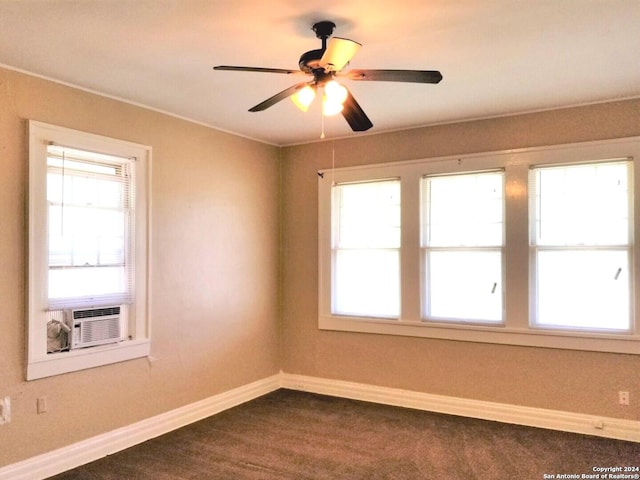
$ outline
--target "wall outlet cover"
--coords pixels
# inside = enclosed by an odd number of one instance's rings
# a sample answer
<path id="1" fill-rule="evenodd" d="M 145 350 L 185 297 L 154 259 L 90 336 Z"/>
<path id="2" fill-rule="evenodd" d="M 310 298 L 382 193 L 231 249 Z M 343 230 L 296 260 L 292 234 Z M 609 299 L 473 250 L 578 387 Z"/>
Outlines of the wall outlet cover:
<path id="1" fill-rule="evenodd" d="M 0 424 L 10 423 L 11 418 L 11 413 L 10 396 L 5 397 L 0 399 Z"/>

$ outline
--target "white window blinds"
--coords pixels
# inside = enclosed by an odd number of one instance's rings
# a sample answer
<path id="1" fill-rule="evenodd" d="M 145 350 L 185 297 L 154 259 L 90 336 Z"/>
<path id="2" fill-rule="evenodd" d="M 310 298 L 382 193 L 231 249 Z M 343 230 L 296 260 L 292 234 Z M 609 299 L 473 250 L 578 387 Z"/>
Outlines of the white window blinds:
<path id="1" fill-rule="evenodd" d="M 132 303 L 134 288 L 134 257 L 135 159 L 118 157 L 50 144 L 47 148 L 47 202 L 48 280 L 47 287 L 49 310 Z"/>

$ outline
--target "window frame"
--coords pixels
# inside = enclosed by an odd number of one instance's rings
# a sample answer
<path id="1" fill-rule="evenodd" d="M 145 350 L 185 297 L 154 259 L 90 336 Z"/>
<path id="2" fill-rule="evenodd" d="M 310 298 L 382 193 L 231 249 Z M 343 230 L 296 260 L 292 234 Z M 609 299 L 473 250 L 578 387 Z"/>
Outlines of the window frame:
<path id="1" fill-rule="evenodd" d="M 99 272 L 98 266 L 106 268 L 122 268 L 123 291 L 102 292 L 97 299 L 95 291 L 89 296 L 80 294 L 52 296 L 49 288 L 49 308 L 53 311 L 52 304 L 57 304 L 61 310 L 68 308 L 92 308 L 126 303 L 131 304 L 134 294 L 135 248 L 135 183 L 136 158 L 107 156 L 99 159 L 93 152 L 79 151 L 56 145 L 52 147 L 62 149 L 60 166 L 47 165 L 47 190 L 53 186 L 53 191 L 47 193 L 50 208 L 47 213 L 49 248 L 49 283 L 54 271 L 67 272 L 71 278 L 78 276 L 81 271 Z M 87 211 L 95 218 L 107 212 L 121 214 L 120 228 L 122 241 L 117 244 L 120 249 L 117 262 L 102 262 L 100 243 L 105 238 L 104 232 L 96 233 L 94 237 L 95 242 L 91 246 L 95 256 L 93 260 L 83 258 L 87 263 L 83 265 L 78 265 L 74 259 L 77 255 L 82 258 L 92 256 L 86 251 L 79 252 L 76 247 L 84 246 L 76 243 L 76 236 L 55 235 L 59 224 L 61 230 L 74 215 L 65 212 L 74 212 Z M 85 180 L 96 181 L 117 185 L 117 201 L 108 206 L 92 203 L 86 204 L 87 199 L 78 200 L 74 198 L 78 188 Z M 57 236 L 59 242 L 65 242 L 68 252 L 63 254 L 58 253 L 59 261 L 54 265 L 51 261 L 51 240 Z M 114 170 L 114 174 L 107 174 L 78 169 L 73 166 L 84 164 L 94 168 L 109 168 Z M 54 207 L 61 211 L 54 224 L 51 215 Z M 47 153 L 47 160 L 58 158 L 57 154 Z M 50 182 L 52 175 L 59 176 L 58 182 Z M 91 192 L 96 196 L 100 188 L 96 186 Z M 52 201 L 52 192 L 57 198 Z M 64 155 L 68 150 L 69 156 Z"/>
<path id="2" fill-rule="evenodd" d="M 629 315 L 630 331 L 634 331 L 633 315 L 634 311 L 633 298 L 634 287 L 633 276 L 634 230 L 633 226 L 634 214 L 633 202 L 634 192 L 634 163 L 627 158 L 613 158 L 600 161 L 594 161 L 571 163 L 561 163 L 546 165 L 536 165 L 530 168 L 529 189 L 532 190 L 537 182 L 536 175 L 544 169 L 598 166 L 618 164 L 624 165 L 628 174 L 628 189 L 631 195 L 627 198 L 629 211 L 628 230 L 625 243 L 547 243 L 538 241 L 539 227 L 537 223 L 539 219 L 537 210 L 538 192 L 534 191 L 529 195 L 530 227 L 530 279 L 531 283 L 530 308 L 530 320 L 531 328 L 547 330 L 584 330 L 605 333 L 630 333 L 624 329 L 608 329 L 604 327 L 589 327 L 579 326 L 573 327 L 540 322 L 539 306 L 537 300 L 540 294 L 538 276 L 540 259 L 538 255 L 542 252 L 548 253 L 555 252 L 576 253 L 582 251 L 625 252 L 627 256 L 626 266 L 630 273 L 628 290 L 630 311 Z"/>
<path id="3" fill-rule="evenodd" d="M 26 337 L 27 351 L 26 380 L 31 380 L 147 356 L 150 354 L 150 335 L 151 319 L 149 307 L 150 268 L 148 260 L 150 256 L 150 211 L 151 147 L 134 143 L 29 120 L 28 125 L 29 146 L 28 257 L 27 333 Z M 46 314 L 48 302 L 47 288 L 49 264 L 48 257 L 47 147 L 51 143 L 87 151 L 122 157 L 135 158 L 135 187 L 136 191 L 134 252 L 135 264 L 135 284 L 134 303 L 129 306 L 129 315 L 125 324 L 126 334 L 122 342 L 47 354 Z"/>
<path id="4" fill-rule="evenodd" d="M 327 330 L 395 335 L 487 343 L 633 354 L 640 354 L 640 294 L 635 290 L 640 284 L 640 241 L 636 238 L 632 246 L 631 272 L 633 321 L 631 333 L 594 332 L 535 328 L 530 321 L 530 299 L 532 295 L 529 213 L 529 169 L 537 165 L 583 163 L 624 158 L 632 159 L 632 184 L 637 189 L 640 185 L 640 136 L 608 140 L 488 152 L 321 170 L 318 177 L 319 278 L 318 301 L 318 329 Z M 503 325 L 470 324 L 465 322 L 446 323 L 422 319 L 420 237 L 420 179 L 426 175 L 465 173 L 493 169 L 505 169 L 505 232 L 504 257 L 505 315 Z M 398 320 L 331 315 L 331 187 L 333 183 L 366 181 L 395 177 L 401 178 L 401 316 Z M 636 190 L 633 196 L 633 232 L 640 232 L 640 191 Z"/>
<path id="5" fill-rule="evenodd" d="M 340 246 L 341 235 L 341 211 L 337 209 L 333 212 L 332 223 L 332 243 L 331 247 L 332 251 L 332 305 L 331 310 L 334 311 L 338 309 L 338 304 L 337 297 L 339 293 L 338 282 L 339 277 L 336 266 L 338 262 L 341 251 L 350 250 Z M 378 179 L 372 182 L 360 182 L 352 183 L 348 182 L 336 184 L 335 187 L 342 187 L 355 186 L 364 184 L 368 185 L 389 182 L 397 183 L 399 179 L 393 178 L 388 179 Z M 353 250 L 367 251 L 376 250 L 392 250 L 398 252 L 398 262 L 400 258 L 400 243 L 395 247 L 364 247 L 362 246 L 353 248 Z M 337 190 L 332 189 L 332 202 L 340 202 L 342 205 L 342 198 L 340 194 Z M 380 318 L 397 318 L 399 315 L 391 314 L 380 315 Z M 353 316 L 367 316 L 362 313 L 353 313 Z M 400 293 L 400 283 L 398 277 L 398 296 Z"/>
<path id="6" fill-rule="evenodd" d="M 451 174 L 424 175 L 421 179 L 421 196 L 420 200 L 421 216 L 420 220 L 421 238 L 421 266 L 423 273 L 420 278 L 421 282 L 422 304 L 421 302 L 422 320 L 429 322 L 441 322 L 449 324 L 466 323 L 476 325 L 485 324 L 493 326 L 504 324 L 505 310 L 504 304 L 505 272 L 504 256 L 505 232 L 505 217 L 504 213 L 505 201 L 505 176 L 503 168 L 479 171 L 459 172 Z M 433 179 L 461 177 L 468 175 L 489 175 L 487 174 L 500 175 L 501 179 L 501 222 L 500 242 L 493 245 L 470 245 L 454 244 L 444 245 L 432 244 L 427 237 L 432 228 L 431 223 L 431 213 L 427 207 L 425 197 L 431 187 L 427 184 Z M 432 308 L 433 297 L 428 290 L 431 282 L 431 272 L 428 258 L 432 252 L 485 253 L 492 252 L 500 254 L 500 283 L 494 285 L 494 293 L 500 296 L 500 319 L 494 320 L 475 318 L 463 319 L 459 318 L 439 316 L 434 314 Z"/>

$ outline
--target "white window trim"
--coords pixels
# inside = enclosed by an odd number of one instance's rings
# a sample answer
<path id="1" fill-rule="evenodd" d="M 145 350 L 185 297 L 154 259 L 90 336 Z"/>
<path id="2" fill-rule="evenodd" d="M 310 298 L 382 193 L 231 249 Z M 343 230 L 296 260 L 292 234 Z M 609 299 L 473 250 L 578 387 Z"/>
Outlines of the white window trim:
<path id="1" fill-rule="evenodd" d="M 148 260 L 150 256 L 150 211 L 151 147 L 69 129 L 31 120 L 29 124 L 29 201 L 28 206 L 29 222 L 28 283 L 27 319 L 27 358 L 26 379 L 31 380 L 147 356 L 150 352 L 151 325 L 149 308 L 150 266 Z M 46 282 L 48 265 L 46 220 L 47 203 L 46 199 L 47 147 L 51 142 L 76 148 L 119 156 L 136 158 L 136 230 L 135 243 L 136 257 L 135 302 L 132 306 L 135 320 L 128 325 L 128 338 L 119 343 L 48 354 L 46 346 L 47 341 L 46 322 L 44 318 L 47 302 Z"/>
<path id="2" fill-rule="evenodd" d="M 531 165 L 562 164 L 626 158 L 633 159 L 633 183 L 635 190 L 633 200 L 633 230 L 640 233 L 640 136 L 619 139 L 500 151 L 458 156 L 451 156 L 392 163 L 324 170 L 318 179 L 319 225 L 319 329 L 341 331 L 396 335 L 488 343 L 634 354 L 640 354 L 640 294 L 636 291 L 640 283 L 640 242 L 637 237 L 633 246 L 631 282 L 635 294 L 632 298 L 633 322 L 631 333 L 599 333 L 583 331 L 562 331 L 529 327 L 530 299 L 532 295 L 529 276 L 530 261 L 528 208 L 529 169 Z M 505 322 L 504 326 L 472 325 L 462 323 L 446 324 L 423 320 L 421 315 L 420 254 L 419 221 L 420 216 L 419 181 L 423 175 L 478 171 L 504 168 L 506 193 L 504 262 L 505 266 Z M 398 320 L 331 315 L 331 185 L 337 183 L 380 179 L 399 176 L 402 183 L 402 204 L 401 217 L 403 232 L 401 244 L 401 316 Z"/>

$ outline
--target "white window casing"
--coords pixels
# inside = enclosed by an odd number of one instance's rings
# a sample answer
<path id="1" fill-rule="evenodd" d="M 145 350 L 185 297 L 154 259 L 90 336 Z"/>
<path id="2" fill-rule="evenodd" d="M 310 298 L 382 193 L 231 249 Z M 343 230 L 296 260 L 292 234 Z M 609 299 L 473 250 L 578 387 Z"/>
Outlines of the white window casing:
<path id="1" fill-rule="evenodd" d="M 55 126 L 35 121 L 29 121 L 29 245 L 27 329 L 27 376 L 29 380 L 146 356 L 150 350 L 149 276 L 151 147 Z M 47 345 L 53 326 L 64 324 L 74 310 L 111 307 L 117 306 L 122 324 L 120 341 L 87 343 L 88 348 L 54 350 Z M 112 321 L 109 325 L 112 329 L 119 324 Z"/>
<path id="2" fill-rule="evenodd" d="M 640 185 L 640 136 L 619 139 L 426 159 L 411 161 L 323 170 L 318 178 L 319 212 L 319 329 L 446 339 L 465 341 L 636 354 L 640 354 L 640 294 L 636 291 L 640 282 L 640 254 L 635 232 L 640 231 L 640 192 L 634 191 L 634 186 Z M 530 176 L 540 169 L 594 163 L 607 164 L 623 164 L 628 166 L 628 241 L 622 244 L 602 238 L 594 248 L 603 259 L 600 263 L 594 255 L 594 276 L 604 271 L 617 282 L 614 286 L 627 282 L 628 307 L 619 309 L 628 312 L 629 322 L 615 328 L 592 328 L 571 320 L 546 325 L 538 316 L 537 251 L 567 250 L 572 245 L 538 245 L 530 221 L 535 218 L 535 200 L 529 199 L 535 188 Z M 429 249 L 440 250 L 442 246 L 431 246 L 424 242 L 424 184 L 424 179 L 489 171 L 500 172 L 504 177 L 504 244 L 485 247 L 502 253 L 503 318 L 486 322 L 471 318 L 441 318 L 429 314 L 428 296 L 425 289 L 425 256 Z M 397 178 L 401 185 L 400 298 L 400 314 L 396 319 L 382 316 L 341 314 L 334 309 L 332 234 L 332 193 L 338 185 L 380 181 Z M 591 199 L 589 205 L 582 205 L 579 214 L 583 215 L 595 206 L 601 210 L 606 206 Z M 627 265 L 618 266 L 611 272 L 610 263 L 627 261 Z M 589 245 L 579 245 L 575 251 L 586 253 Z M 616 302 L 626 297 L 617 290 Z M 473 251 L 477 246 L 456 246 Z M 608 218 L 606 213 L 597 218 Z"/>

